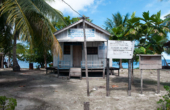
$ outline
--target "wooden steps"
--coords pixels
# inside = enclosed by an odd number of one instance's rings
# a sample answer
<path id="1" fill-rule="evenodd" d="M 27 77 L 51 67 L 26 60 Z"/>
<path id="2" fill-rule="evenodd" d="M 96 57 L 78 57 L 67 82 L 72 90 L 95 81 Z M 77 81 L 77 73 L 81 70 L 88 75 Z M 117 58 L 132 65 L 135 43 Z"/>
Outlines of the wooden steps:
<path id="1" fill-rule="evenodd" d="M 70 68 L 69 73 L 69 80 L 71 76 L 72 77 L 80 77 L 81 80 L 82 78 L 81 68 Z"/>

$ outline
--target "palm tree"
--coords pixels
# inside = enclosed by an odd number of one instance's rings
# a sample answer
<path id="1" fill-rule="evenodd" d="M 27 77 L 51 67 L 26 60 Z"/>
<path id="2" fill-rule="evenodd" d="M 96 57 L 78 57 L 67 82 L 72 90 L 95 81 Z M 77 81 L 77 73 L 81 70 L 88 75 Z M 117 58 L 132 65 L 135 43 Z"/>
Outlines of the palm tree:
<path id="1" fill-rule="evenodd" d="M 61 58 L 62 52 L 60 46 L 57 40 L 53 34 L 54 30 L 55 32 L 56 30 L 51 23 L 53 21 L 58 21 L 59 23 L 63 23 L 64 20 L 62 15 L 59 11 L 54 9 L 45 2 L 45 0 L 6 0 L 3 4 L 2 8 L 0 9 L 1 13 L 2 14 L 6 13 L 8 14 L 7 21 L 8 24 L 12 24 L 12 25 L 14 28 L 14 36 L 13 55 L 13 70 L 15 71 L 19 71 L 20 69 L 16 57 L 16 41 L 18 37 L 21 40 L 30 42 L 30 44 L 33 44 L 33 40 L 40 41 L 40 42 L 47 41 L 51 41 L 49 42 L 44 42 L 48 44 L 50 44 L 52 41 L 53 52 L 57 55 L 59 54 Z"/>
<path id="2" fill-rule="evenodd" d="M 112 14 L 112 19 L 107 18 L 107 20 L 105 22 L 105 26 L 106 30 L 110 32 L 112 36 L 111 37 L 110 39 L 113 40 L 125 40 L 124 35 L 126 33 L 123 33 L 125 29 L 127 20 L 128 20 L 129 14 L 127 14 L 124 16 L 122 16 L 118 11 L 116 14 Z M 123 68 L 122 63 L 122 59 L 120 59 L 120 68 Z"/>
<path id="3" fill-rule="evenodd" d="M 136 17 L 132 14 L 131 19 L 130 18 L 127 22 L 127 31 L 125 36 L 131 38 L 131 40 L 135 40 L 139 42 L 137 45 L 138 49 L 135 49 L 134 56 L 132 60 L 135 60 L 136 58 L 136 54 L 142 54 L 138 50 L 142 47 L 143 48 L 145 48 L 145 54 L 155 54 L 155 53 L 159 54 L 163 52 L 163 45 L 166 41 L 167 40 L 166 31 L 170 31 L 166 27 L 162 25 L 163 21 L 163 20 L 160 19 L 161 12 L 159 11 L 158 13 L 151 16 L 149 16 L 149 11 L 147 12 L 143 12 L 143 16 L 142 18 Z M 133 70 L 132 72 L 132 77 L 133 75 Z M 132 67 L 133 69 L 133 64 Z"/>
<path id="4" fill-rule="evenodd" d="M 161 20 L 161 11 L 157 12 L 158 13 L 151 16 L 149 15 L 149 11 L 147 12 L 143 12 L 143 16 L 142 18 L 136 17 L 134 17 L 128 20 L 127 29 L 128 29 L 126 35 L 131 36 L 132 36 L 133 40 L 138 40 L 139 42 L 138 47 L 144 47 L 149 49 L 155 53 L 159 53 L 163 52 L 163 45 L 167 39 L 167 32 L 169 31 L 168 27 L 163 25 L 164 20 Z"/>
<path id="5" fill-rule="evenodd" d="M 61 25 L 61 22 L 60 24 L 57 22 L 56 21 L 52 22 L 52 23 L 57 30 L 59 30 L 67 26 L 76 22 L 80 20 L 81 19 L 76 17 L 72 18 L 69 16 L 68 16 L 64 17 L 64 19 L 66 24 L 65 25 Z M 88 18 L 87 20 L 86 18 L 87 21 L 92 22 L 92 20 Z"/>

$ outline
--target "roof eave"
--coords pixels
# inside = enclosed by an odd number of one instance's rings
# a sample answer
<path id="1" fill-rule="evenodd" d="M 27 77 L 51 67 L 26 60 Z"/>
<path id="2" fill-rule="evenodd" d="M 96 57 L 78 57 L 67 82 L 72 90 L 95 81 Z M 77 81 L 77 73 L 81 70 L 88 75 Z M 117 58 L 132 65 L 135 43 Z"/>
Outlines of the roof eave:
<path id="1" fill-rule="evenodd" d="M 107 31 L 96 25 L 87 21 L 86 19 L 85 22 L 86 23 L 91 26 L 94 27 L 104 33 L 109 36 L 111 36 L 111 34 Z"/>
<path id="2" fill-rule="evenodd" d="M 56 35 L 64 31 L 69 29 L 70 28 L 82 22 L 83 20 L 82 19 L 78 21 L 62 29 L 58 31 L 54 32 L 54 35 Z"/>
<path id="3" fill-rule="evenodd" d="M 107 31 L 96 25 L 92 23 L 87 21 L 86 19 L 85 22 L 85 23 L 99 30 L 109 36 L 111 36 L 111 34 Z M 84 19 L 82 19 L 78 21 L 60 30 L 55 32 L 54 35 L 56 35 L 66 30 L 67 30 L 72 27 L 84 21 L 82 20 Z"/>

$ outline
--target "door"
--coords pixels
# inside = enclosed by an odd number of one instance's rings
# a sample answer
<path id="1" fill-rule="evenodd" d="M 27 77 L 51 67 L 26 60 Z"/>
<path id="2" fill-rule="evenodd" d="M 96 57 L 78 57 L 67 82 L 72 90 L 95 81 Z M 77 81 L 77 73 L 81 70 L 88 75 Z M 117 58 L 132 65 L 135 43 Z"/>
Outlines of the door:
<path id="1" fill-rule="evenodd" d="M 81 67 L 82 55 L 82 46 L 80 45 L 73 45 L 73 67 Z"/>

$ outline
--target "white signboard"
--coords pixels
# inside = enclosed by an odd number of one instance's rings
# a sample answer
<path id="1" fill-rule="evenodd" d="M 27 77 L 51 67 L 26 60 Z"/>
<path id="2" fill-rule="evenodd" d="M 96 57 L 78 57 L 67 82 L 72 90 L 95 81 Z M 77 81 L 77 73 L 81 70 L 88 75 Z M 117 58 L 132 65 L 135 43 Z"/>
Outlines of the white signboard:
<path id="1" fill-rule="evenodd" d="M 120 41 L 112 40 L 108 40 L 108 51 L 107 58 L 120 59 L 132 59 L 133 55 L 134 47 L 134 42 L 132 41 Z"/>
<path id="2" fill-rule="evenodd" d="M 98 47 L 98 58 L 101 59 L 105 59 L 107 55 L 107 45 L 106 47 L 105 43 L 101 43 Z"/>
<path id="3" fill-rule="evenodd" d="M 79 39 L 84 39 L 84 36 L 83 29 L 69 29 L 67 32 L 67 37 L 70 39 L 76 39 L 81 40 Z M 85 29 L 86 39 L 89 40 L 87 39 L 91 39 L 95 38 L 95 29 Z"/>

